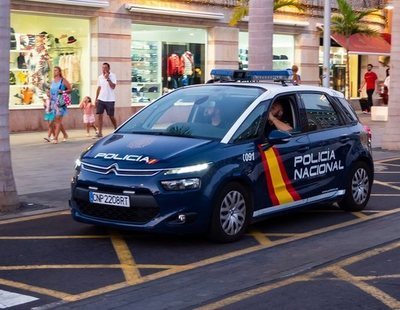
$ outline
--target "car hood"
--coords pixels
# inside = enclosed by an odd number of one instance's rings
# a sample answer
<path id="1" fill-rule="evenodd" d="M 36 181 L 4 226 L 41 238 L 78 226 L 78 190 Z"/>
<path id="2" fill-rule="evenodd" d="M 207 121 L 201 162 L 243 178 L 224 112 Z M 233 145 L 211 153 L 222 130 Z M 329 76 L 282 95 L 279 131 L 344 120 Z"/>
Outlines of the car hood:
<path id="1" fill-rule="evenodd" d="M 115 133 L 104 138 L 96 143 L 82 156 L 82 160 L 87 163 L 104 166 L 108 166 L 118 161 L 119 168 L 140 168 L 147 169 L 160 168 L 193 164 L 189 161 L 194 158 L 200 151 L 211 147 L 219 143 L 218 141 L 183 137 L 137 134 L 123 134 Z"/>

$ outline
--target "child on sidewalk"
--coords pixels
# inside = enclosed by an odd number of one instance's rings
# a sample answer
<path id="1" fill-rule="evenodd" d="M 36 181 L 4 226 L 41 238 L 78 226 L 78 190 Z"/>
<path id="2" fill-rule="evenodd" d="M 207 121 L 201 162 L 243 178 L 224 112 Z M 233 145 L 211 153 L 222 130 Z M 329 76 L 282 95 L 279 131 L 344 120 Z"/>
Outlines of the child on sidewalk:
<path id="1" fill-rule="evenodd" d="M 90 136 L 90 127 L 92 127 L 95 131 L 96 135 L 98 131 L 96 126 L 95 125 L 95 113 L 94 115 L 95 104 L 94 104 L 89 96 L 85 96 L 83 100 L 81 102 L 79 106 L 79 108 L 83 110 L 83 122 L 86 126 L 86 130 L 87 132 L 86 136 Z"/>
<path id="2" fill-rule="evenodd" d="M 51 142 L 53 139 L 55 135 L 55 128 L 54 123 L 55 117 L 55 113 L 54 109 L 52 109 L 50 101 L 50 95 L 48 90 L 47 92 L 43 97 L 44 109 L 45 107 L 44 119 L 48 124 L 48 131 L 47 135 L 48 136 L 43 139 L 47 142 Z"/>

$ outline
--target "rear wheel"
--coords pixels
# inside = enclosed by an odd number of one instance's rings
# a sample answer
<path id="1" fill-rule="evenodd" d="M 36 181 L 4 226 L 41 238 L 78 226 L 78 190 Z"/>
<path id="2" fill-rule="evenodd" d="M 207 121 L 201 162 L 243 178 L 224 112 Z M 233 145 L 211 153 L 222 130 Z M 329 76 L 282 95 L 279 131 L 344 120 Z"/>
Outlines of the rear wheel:
<path id="1" fill-rule="evenodd" d="M 231 242 L 239 239 L 245 232 L 249 222 L 251 209 L 251 201 L 247 190 L 237 182 L 226 185 L 217 195 L 213 207 L 213 212 L 209 234 L 210 239 L 220 242 Z"/>
<path id="2" fill-rule="evenodd" d="M 345 196 L 342 201 L 339 202 L 339 206 L 344 210 L 349 211 L 359 211 L 363 210 L 368 202 L 370 196 L 372 185 L 372 171 L 370 167 L 366 163 L 362 162 L 357 162 L 352 168 L 349 176 L 346 182 L 346 192 Z"/>

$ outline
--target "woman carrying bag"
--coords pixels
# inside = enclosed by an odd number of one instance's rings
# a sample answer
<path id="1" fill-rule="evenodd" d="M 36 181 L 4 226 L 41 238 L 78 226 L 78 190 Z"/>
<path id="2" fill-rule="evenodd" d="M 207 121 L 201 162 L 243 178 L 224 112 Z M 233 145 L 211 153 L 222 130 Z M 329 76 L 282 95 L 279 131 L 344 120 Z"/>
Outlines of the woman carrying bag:
<path id="1" fill-rule="evenodd" d="M 60 131 L 63 133 L 63 141 L 66 141 L 68 137 L 63 125 L 62 122 L 63 117 L 67 114 L 67 105 L 65 101 L 64 103 L 63 97 L 70 94 L 71 90 L 71 86 L 69 82 L 62 76 L 61 69 L 59 66 L 55 66 L 54 69 L 53 81 L 51 82 L 50 91 L 50 101 L 51 106 L 55 111 L 55 137 L 52 143 L 58 144 L 58 138 Z"/>

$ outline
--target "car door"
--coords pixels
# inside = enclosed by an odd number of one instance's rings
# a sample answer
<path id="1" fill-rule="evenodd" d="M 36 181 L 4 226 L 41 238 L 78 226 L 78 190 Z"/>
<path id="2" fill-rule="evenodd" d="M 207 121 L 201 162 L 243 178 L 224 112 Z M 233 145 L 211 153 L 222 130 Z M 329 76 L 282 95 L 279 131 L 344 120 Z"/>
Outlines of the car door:
<path id="1" fill-rule="evenodd" d="M 306 153 L 309 149 L 309 140 L 308 133 L 305 131 L 300 118 L 299 106 L 300 102 L 295 94 L 288 94 L 290 95 L 278 96 L 272 100 L 267 112 L 268 114 L 273 103 L 279 100 L 284 106 L 283 121 L 288 122 L 293 129 L 289 132 L 285 132 L 278 130 L 270 130 L 271 123 L 267 120 L 265 126 L 265 136 L 263 142 L 258 145 L 262 167 L 262 174 L 258 184 L 258 194 L 263 200 L 260 205 L 259 209 L 255 210 L 254 215 L 256 217 L 294 207 L 304 205 L 307 201 L 308 191 L 308 185 L 300 178 L 295 178 L 294 170 L 296 157 Z"/>
<path id="2" fill-rule="evenodd" d="M 309 202 L 324 200 L 335 196 L 341 194 L 339 190 L 341 181 L 345 180 L 346 157 L 350 150 L 354 139 L 351 138 L 351 131 L 341 116 L 340 111 L 335 102 L 330 96 L 322 92 L 304 92 L 299 94 L 304 106 L 308 125 L 308 130 L 309 150 L 303 154 L 296 157 L 294 166 L 295 170 L 295 179 L 303 180 L 309 184 Z"/>

